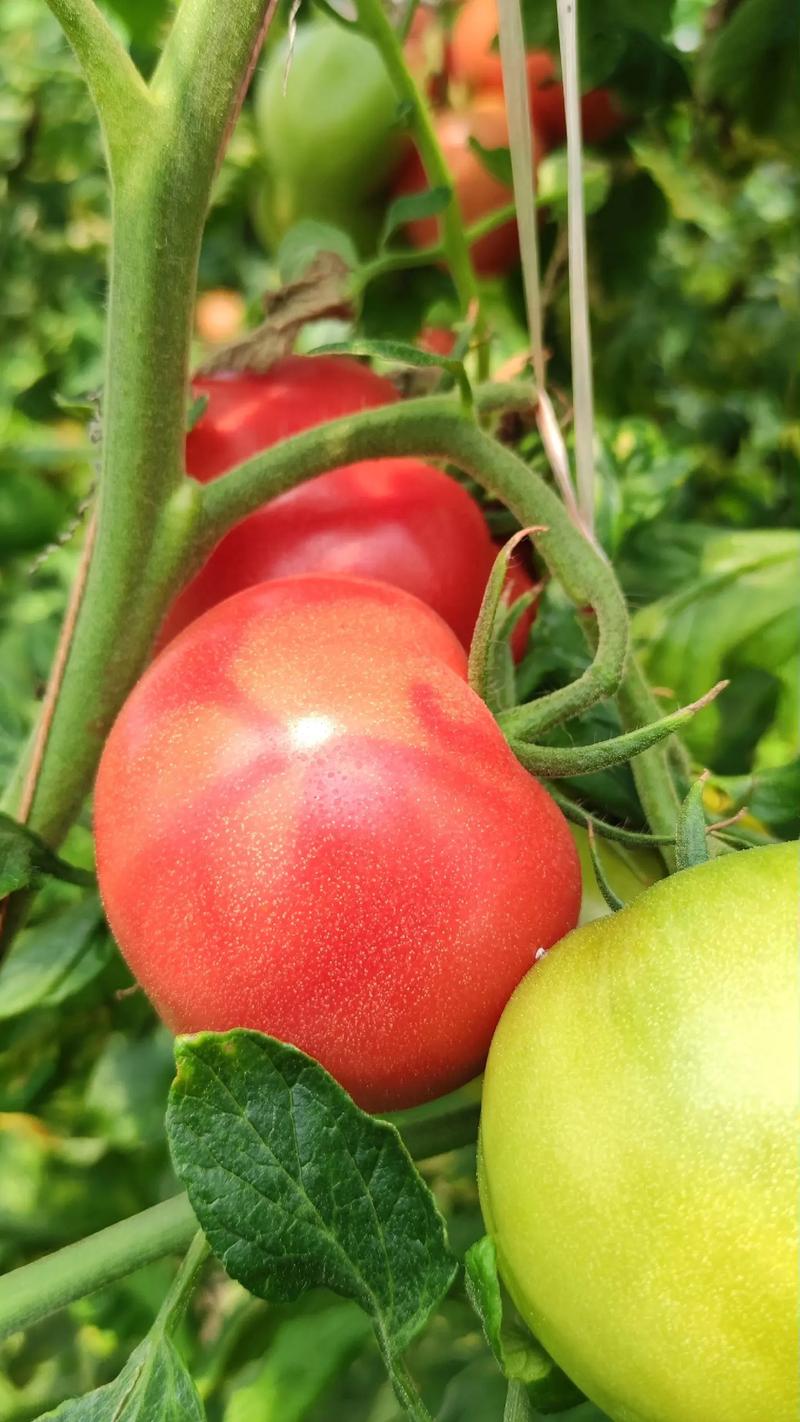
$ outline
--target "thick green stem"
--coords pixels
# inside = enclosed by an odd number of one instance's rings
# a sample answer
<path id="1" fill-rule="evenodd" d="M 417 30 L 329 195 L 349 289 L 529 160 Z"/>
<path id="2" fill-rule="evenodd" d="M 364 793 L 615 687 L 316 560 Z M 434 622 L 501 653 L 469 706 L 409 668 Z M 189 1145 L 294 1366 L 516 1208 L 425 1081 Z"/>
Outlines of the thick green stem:
<path id="1" fill-rule="evenodd" d="M 181 1194 L 84 1239 L 7 1274 L 0 1281 L 0 1339 L 25 1327 L 72 1301 L 96 1290 L 161 1257 L 187 1249 L 197 1231 L 197 1221 L 185 1194 Z"/>
<path id="2" fill-rule="evenodd" d="M 29 805 L 28 823 L 51 843 L 59 841 L 85 796 L 111 722 L 146 659 L 166 601 L 186 557 L 199 507 L 197 486 L 182 477 L 192 313 L 201 236 L 214 174 L 228 130 L 238 110 L 247 72 L 262 36 L 269 0 L 240 0 L 233 13 L 213 0 L 184 0 L 155 77 L 145 116 L 135 112 L 129 128 L 126 151 L 113 182 L 113 238 L 106 361 L 103 455 L 95 539 L 89 568 Z M 20 802 L 19 777 L 4 805 L 13 812 Z"/>
<path id="3" fill-rule="evenodd" d="M 144 80 L 93 0 L 47 0 L 49 7 L 58 20 L 80 63 L 100 119 L 107 148 L 110 169 L 115 178 L 131 152 L 130 131 L 146 122 L 151 105 L 151 98 Z"/>

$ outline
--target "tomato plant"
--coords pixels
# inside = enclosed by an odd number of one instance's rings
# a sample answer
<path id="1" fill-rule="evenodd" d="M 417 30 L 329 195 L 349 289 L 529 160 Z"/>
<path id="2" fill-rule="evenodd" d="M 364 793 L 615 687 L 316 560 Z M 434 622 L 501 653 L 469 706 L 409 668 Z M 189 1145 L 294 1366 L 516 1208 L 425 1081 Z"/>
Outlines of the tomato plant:
<path id="1" fill-rule="evenodd" d="M 305 572 L 326 571 L 380 578 L 413 593 L 437 611 L 468 647 L 496 549 L 478 506 L 456 481 L 432 466 L 410 459 L 380 459 L 342 467 L 282 495 L 231 530 L 171 608 L 161 633 L 161 643 L 220 600 L 262 580 Z M 289 356 L 264 373 L 197 377 L 192 388 L 208 404 L 187 439 L 187 471 L 204 483 L 251 455 L 324 420 L 397 400 L 393 384 L 350 358 Z M 533 587 L 523 567 L 515 562 L 508 581 L 508 596 L 514 600 Z M 523 653 L 533 613 L 515 628 L 513 646 L 517 656 Z"/>
<path id="2" fill-rule="evenodd" d="M 175 1032 L 252 1027 L 293 1043 L 320 1060 L 362 1105 L 374 1110 L 409 1106 L 452 1089 L 479 1072 L 501 1008 L 538 948 L 554 944 L 577 920 L 581 886 L 576 853 L 561 813 L 540 787 L 519 768 L 492 719 L 459 670 L 464 656 L 443 624 L 417 601 L 382 584 L 311 576 L 263 584 L 221 604 L 176 640 L 147 673 L 120 714 L 103 755 L 96 788 L 95 819 L 101 893 L 117 939 L 138 978 Z"/>
<path id="3" fill-rule="evenodd" d="M 621 912 L 578 930 L 532 970 L 509 1003 L 494 1039 L 484 1085 L 481 1133 L 482 1200 L 507 1285 L 524 1317 L 559 1363 L 611 1417 L 693 1422 L 717 1415 L 743 1422 L 765 1415 L 788 1422 L 799 1405 L 793 1339 L 795 1174 L 794 1103 L 795 1014 L 792 1007 L 800 862 L 796 845 L 782 845 L 723 857 L 670 877 Z"/>
<path id="4" fill-rule="evenodd" d="M 320 14 L 265 0 L 17 0 L 1 8 L 4 357 L 0 371 L 0 760 L 6 781 L 0 816 L 0 1366 L 4 1420 L 144 1417 L 150 1422 L 488 1419 L 602 1422 L 788 1422 L 799 1401 L 789 1365 L 796 1297 L 789 1275 L 790 954 L 797 885 L 798 792 L 797 441 L 793 423 L 800 23 L 772 0 L 598 5 L 407 5 L 319 0 Z M 539 158 L 565 140 L 564 110 L 581 103 L 584 139 L 608 151 L 545 154 L 538 215 L 528 168 L 527 91 Z"/>

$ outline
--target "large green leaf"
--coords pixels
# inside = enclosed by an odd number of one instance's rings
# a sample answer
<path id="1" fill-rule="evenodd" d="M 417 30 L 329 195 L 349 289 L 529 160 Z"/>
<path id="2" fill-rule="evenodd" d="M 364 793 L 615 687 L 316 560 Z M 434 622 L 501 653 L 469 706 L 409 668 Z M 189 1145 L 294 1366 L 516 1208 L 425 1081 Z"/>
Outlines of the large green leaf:
<path id="1" fill-rule="evenodd" d="M 298 1050 L 255 1032 L 239 1030 L 224 1034 L 204 1034 L 178 1042 L 178 1071 L 166 1117 L 174 1162 L 212 1249 L 230 1274 L 253 1293 L 274 1302 L 294 1300 L 311 1287 L 323 1286 L 357 1301 L 371 1317 L 383 1356 L 392 1365 L 420 1330 L 451 1285 L 456 1264 L 447 1247 L 443 1221 L 395 1128 L 362 1112 L 322 1068 Z"/>

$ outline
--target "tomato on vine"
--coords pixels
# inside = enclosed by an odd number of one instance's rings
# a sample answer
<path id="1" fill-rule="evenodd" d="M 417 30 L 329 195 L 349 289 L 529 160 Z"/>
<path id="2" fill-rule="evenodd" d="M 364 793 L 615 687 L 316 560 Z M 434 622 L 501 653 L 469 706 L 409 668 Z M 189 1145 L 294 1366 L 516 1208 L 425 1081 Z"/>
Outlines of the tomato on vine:
<path id="1" fill-rule="evenodd" d="M 388 458 L 344 466 L 279 496 L 231 530 L 173 604 L 160 635 L 162 644 L 192 620 L 224 598 L 258 582 L 304 572 L 325 571 L 383 579 L 414 594 L 438 612 L 467 648 L 496 551 L 481 511 L 461 485 L 437 468 L 411 458 Z M 194 381 L 194 394 L 206 398 L 207 407 L 187 438 L 187 469 L 204 483 L 242 460 L 288 436 L 330 418 L 397 400 L 393 384 L 349 357 L 286 357 L 263 375 L 243 374 L 201 377 Z M 515 562 L 508 581 L 508 596 L 514 599 L 533 586 L 524 569 Z M 533 612 L 524 615 L 511 643 L 518 658 L 523 654 Z"/>
<path id="2" fill-rule="evenodd" d="M 99 883 L 111 926 L 135 975 L 175 1032 L 250 1026 L 293 1043 L 318 1059 L 368 1109 L 410 1106 L 453 1089 L 480 1072 L 492 1032 L 508 996 L 542 947 L 553 945 L 578 919 L 581 871 L 566 820 L 542 787 L 519 767 L 489 711 L 465 681 L 465 653 L 444 623 L 418 600 L 383 583 L 309 575 L 260 585 L 220 604 L 183 633 L 153 662 L 121 711 L 103 752 L 94 799 Z"/>

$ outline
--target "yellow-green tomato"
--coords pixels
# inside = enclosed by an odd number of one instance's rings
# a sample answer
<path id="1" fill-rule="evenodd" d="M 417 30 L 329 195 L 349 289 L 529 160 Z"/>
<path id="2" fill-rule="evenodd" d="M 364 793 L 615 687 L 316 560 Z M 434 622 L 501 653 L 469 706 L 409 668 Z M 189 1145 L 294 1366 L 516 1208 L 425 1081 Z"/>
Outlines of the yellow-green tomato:
<path id="1" fill-rule="evenodd" d="M 609 886 L 626 905 L 665 874 L 664 864 L 657 852 L 645 846 L 630 847 L 597 836 L 596 843 L 600 859 Z M 608 915 L 611 911 L 599 887 L 592 860 L 587 831 L 571 822 L 570 829 L 579 855 L 582 881 L 582 897 L 579 923 L 584 924 Z"/>
<path id="2" fill-rule="evenodd" d="M 614 1422 L 797 1422 L 799 1413 L 797 1335 L 797 968 L 800 861 L 796 843 L 733 853 L 665 879 L 617 914 L 574 930 L 529 973 L 511 998 L 496 1031 L 486 1069 L 481 1130 L 481 1199 L 504 1279 L 521 1314 L 558 1363 Z"/>
<path id="3" fill-rule="evenodd" d="M 287 73 L 287 42 L 274 48 L 260 76 L 255 95 L 256 122 L 269 179 L 270 230 L 281 233 L 302 218 L 329 222 L 350 230 L 372 217 L 374 195 L 385 186 L 405 145 L 397 94 L 377 48 L 365 37 L 329 20 L 320 19 L 299 28 Z"/>

